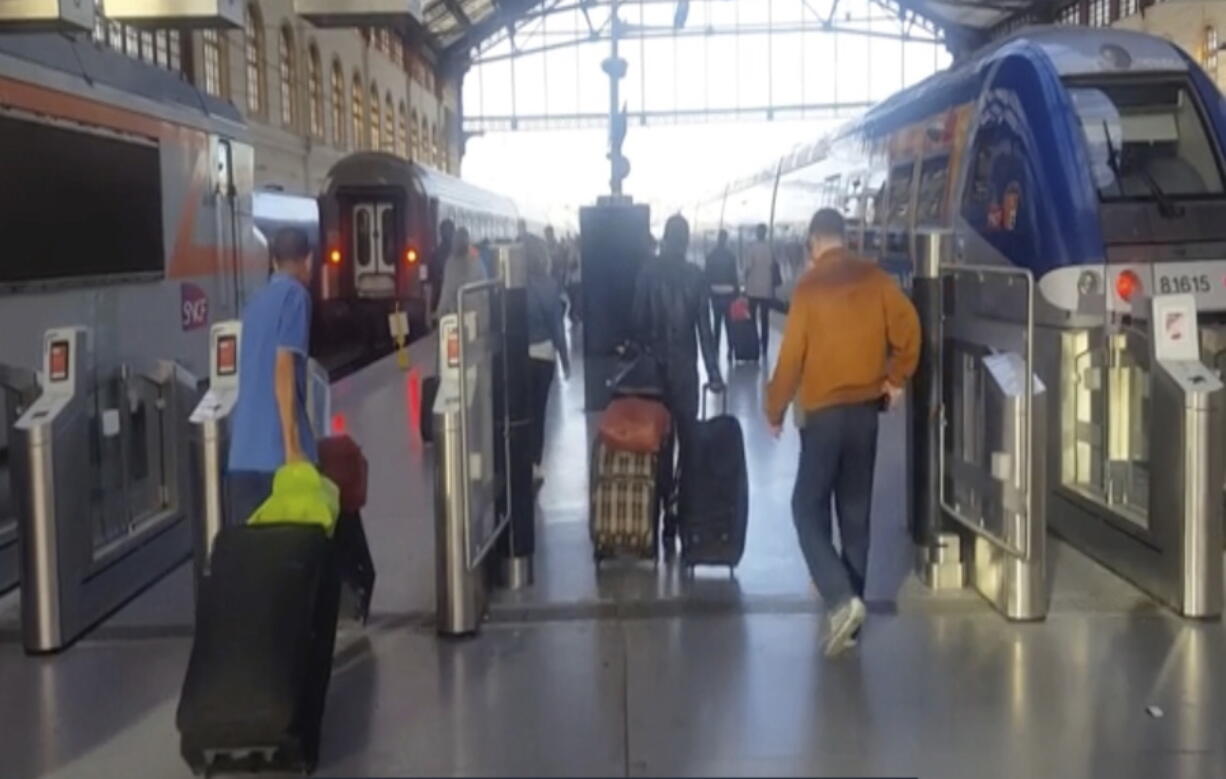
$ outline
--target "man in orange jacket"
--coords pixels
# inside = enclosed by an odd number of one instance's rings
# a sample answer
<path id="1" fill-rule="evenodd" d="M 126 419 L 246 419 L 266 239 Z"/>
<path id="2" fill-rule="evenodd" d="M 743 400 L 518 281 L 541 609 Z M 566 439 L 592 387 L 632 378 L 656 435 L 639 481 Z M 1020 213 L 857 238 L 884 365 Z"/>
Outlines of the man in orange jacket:
<path id="1" fill-rule="evenodd" d="M 809 226 L 808 244 L 811 266 L 794 287 L 778 363 L 766 394 L 766 413 L 774 436 L 780 435 L 788 405 L 793 402 L 801 437 L 801 454 L 792 501 L 794 521 L 807 566 L 830 614 L 825 646 L 826 655 L 835 655 L 852 645 L 867 613 L 863 601 L 869 546 L 869 522 L 877 441 L 878 411 L 894 406 L 918 363 L 921 336 L 917 312 L 893 279 L 874 264 L 849 252 L 844 245 L 844 220 L 839 212 L 825 208 L 814 215 Z M 842 555 L 833 546 L 831 507 L 832 494 L 836 505 L 842 543 Z"/>

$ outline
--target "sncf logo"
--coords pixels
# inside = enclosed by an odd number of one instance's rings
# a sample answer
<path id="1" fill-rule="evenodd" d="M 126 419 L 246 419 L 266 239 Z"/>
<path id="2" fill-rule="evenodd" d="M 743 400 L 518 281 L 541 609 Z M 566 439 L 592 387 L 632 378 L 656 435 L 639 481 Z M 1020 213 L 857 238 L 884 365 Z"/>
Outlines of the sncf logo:
<path id="1" fill-rule="evenodd" d="M 209 304 L 207 294 L 198 285 L 191 283 L 182 283 L 181 288 L 181 326 L 184 331 L 197 329 L 207 325 L 209 318 Z"/>

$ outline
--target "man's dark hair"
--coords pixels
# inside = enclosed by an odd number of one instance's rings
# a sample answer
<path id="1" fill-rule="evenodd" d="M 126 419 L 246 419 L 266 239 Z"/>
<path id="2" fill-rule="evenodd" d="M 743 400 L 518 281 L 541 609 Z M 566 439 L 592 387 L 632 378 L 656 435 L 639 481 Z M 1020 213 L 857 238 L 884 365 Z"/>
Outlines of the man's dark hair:
<path id="1" fill-rule="evenodd" d="M 280 265 L 287 262 L 297 262 L 306 261 L 311 252 L 309 240 L 306 233 L 302 229 L 294 227 L 286 227 L 277 231 L 274 237 L 271 249 L 273 259 L 276 264 Z"/>
<path id="2" fill-rule="evenodd" d="M 688 246 L 690 231 L 687 220 L 679 214 L 675 214 L 666 221 L 661 243 L 664 250 L 673 253 L 684 253 Z"/>
<path id="3" fill-rule="evenodd" d="M 445 239 L 452 237 L 454 235 L 455 225 L 451 219 L 443 219 L 439 225 L 439 234 Z"/>
<path id="4" fill-rule="evenodd" d="M 759 224 L 756 228 L 756 233 L 759 240 L 764 240 L 768 232 L 768 228 L 766 224 Z"/>
<path id="5" fill-rule="evenodd" d="M 845 237 L 845 220 L 839 211 L 829 208 L 824 208 L 817 211 L 811 219 L 808 232 L 810 238 L 832 238 L 842 241 Z"/>

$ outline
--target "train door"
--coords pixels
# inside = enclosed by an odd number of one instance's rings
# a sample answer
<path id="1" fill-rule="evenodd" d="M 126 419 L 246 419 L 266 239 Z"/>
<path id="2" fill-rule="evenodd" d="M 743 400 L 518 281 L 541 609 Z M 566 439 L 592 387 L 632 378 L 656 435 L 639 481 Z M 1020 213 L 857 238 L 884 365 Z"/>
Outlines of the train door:
<path id="1" fill-rule="evenodd" d="M 396 281 L 398 234 L 396 205 L 388 201 L 369 201 L 356 203 L 353 208 L 352 250 L 355 288 L 359 297 L 390 297 L 396 293 Z"/>

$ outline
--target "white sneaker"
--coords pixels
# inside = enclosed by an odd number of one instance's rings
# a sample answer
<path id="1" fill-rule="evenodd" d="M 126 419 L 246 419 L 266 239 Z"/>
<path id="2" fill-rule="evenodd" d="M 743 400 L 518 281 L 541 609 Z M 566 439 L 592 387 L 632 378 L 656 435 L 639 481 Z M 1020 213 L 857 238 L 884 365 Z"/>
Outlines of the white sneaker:
<path id="1" fill-rule="evenodd" d="M 866 615 L 866 609 L 862 600 L 857 597 L 853 597 L 831 615 L 827 635 L 824 646 L 824 652 L 827 657 L 833 657 L 841 653 L 855 644 L 854 637 L 856 632 L 864 622 Z"/>

